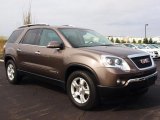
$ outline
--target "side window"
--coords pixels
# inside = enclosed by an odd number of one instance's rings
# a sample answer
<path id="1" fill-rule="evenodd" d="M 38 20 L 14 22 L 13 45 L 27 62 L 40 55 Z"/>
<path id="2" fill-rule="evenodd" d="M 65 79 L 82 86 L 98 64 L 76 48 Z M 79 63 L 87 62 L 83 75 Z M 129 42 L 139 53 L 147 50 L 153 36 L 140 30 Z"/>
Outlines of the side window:
<path id="1" fill-rule="evenodd" d="M 127 47 L 133 48 L 133 46 L 129 44 L 128 43 Z"/>
<path id="2" fill-rule="evenodd" d="M 124 44 L 128 47 L 130 47 L 130 45 L 128 44 Z"/>
<path id="3" fill-rule="evenodd" d="M 130 47 L 135 49 L 135 46 L 131 45 L 132 46 Z"/>
<path id="4" fill-rule="evenodd" d="M 47 46 L 49 42 L 53 41 L 62 42 L 60 37 L 59 37 L 55 31 L 48 29 L 43 29 L 40 39 L 39 45 L 42 46 Z"/>
<path id="5" fill-rule="evenodd" d="M 23 29 L 19 30 L 15 30 L 11 35 L 8 40 L 8 43 L 14 43 L 16 41 L 23 31 Z"/>
<path id="6" fill-rule="evenodd" d="M 24 37 L 22 41 L 22 44 L 28 44 L 37 45 L 39 38 L 41 30 L 42 29 L 30 29 L 32 30 L 28 30 Z"/>

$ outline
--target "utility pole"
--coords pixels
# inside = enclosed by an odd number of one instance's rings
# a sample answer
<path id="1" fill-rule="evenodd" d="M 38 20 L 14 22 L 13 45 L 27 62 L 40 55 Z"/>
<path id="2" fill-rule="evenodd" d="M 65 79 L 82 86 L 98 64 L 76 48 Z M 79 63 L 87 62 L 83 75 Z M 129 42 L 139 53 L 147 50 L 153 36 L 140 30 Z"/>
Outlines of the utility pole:
<path id="1" fill-rule="evenodd" d="M 145 40 L 147 37 L 146 33 L 147 35 L 147 28 L 148 24 L 145 24 Z"/>

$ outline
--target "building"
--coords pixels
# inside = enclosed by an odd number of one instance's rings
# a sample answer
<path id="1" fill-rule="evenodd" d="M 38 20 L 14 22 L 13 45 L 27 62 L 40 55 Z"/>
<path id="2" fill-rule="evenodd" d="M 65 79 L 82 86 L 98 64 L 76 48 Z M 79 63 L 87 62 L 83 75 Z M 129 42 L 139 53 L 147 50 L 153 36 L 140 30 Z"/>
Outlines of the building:
<path id="1" fill-rule="evenodd" d="M 132 42 L 139 43 L 143 43 L 144 37 L 135 37 L 121 36 L 109 36 L 107 37 L 110 41 L 111 39 L 115 44 L 117 40 L 117 38 L 120 42 L 125 43 L 134 43 Z M 158 37 L 152 37 L 152 40 L 152 41 L 156 43 L 160 43 L 160 36 Z M 150 40 L 151 38 L 150 38 L 150 37 L 146 39 Z"/>
<path id="2" fill-rule="evenodd" d="M 160 36 L 156 37 L 152 37 L 153 42 L 160 43 Z"/>

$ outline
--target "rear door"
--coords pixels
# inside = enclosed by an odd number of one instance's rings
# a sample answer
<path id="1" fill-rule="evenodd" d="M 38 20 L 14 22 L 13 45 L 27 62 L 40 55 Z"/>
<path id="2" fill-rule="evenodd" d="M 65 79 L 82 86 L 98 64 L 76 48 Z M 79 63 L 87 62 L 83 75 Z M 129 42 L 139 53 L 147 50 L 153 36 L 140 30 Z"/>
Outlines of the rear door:
<path id="1" fill-rule="evenodd" d="M 39 40 L 42 29 L 29 29 L 26 33 L 24 37 L 22 39 L 17 49 L 17 54 L 19 65 L 19 69 L 25 71 L 26 71 L 34 73 L 36 72 L 38 68 L 37 64 L 37 60 L 36 57 L 40 55 L 39 54 L 38 48 L 40 48 L 36 45 L 39 43 Z"/>

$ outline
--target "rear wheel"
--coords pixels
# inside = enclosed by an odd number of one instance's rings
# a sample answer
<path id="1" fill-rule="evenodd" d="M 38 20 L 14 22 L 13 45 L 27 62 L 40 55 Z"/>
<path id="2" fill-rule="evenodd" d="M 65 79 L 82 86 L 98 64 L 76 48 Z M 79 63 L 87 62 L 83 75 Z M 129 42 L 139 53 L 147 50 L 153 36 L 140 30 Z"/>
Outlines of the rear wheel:
<path id="1" fill-rule="evenodd" d="M 86 110 L 90 109 L 95 106 L 97 101 L 96 98 L 96 89 L 94 84 L 93 79 L 90 73 L 86 71 L 76 71 L 72 73 L 69 77 L 67 83 L 67 92 L 73 104 L 81 109 L 85 109 Z"/>
<path id="2" fill-rule="evenodd" d="M 17 69 L 14 62 L 12 60 L 8 60 L 10 61 L 7 61 L 6 66 L 6 72 L 8 80 L 11 84 L 18 84 L 20 81 L 20 76 L 18 74 Z"/>

